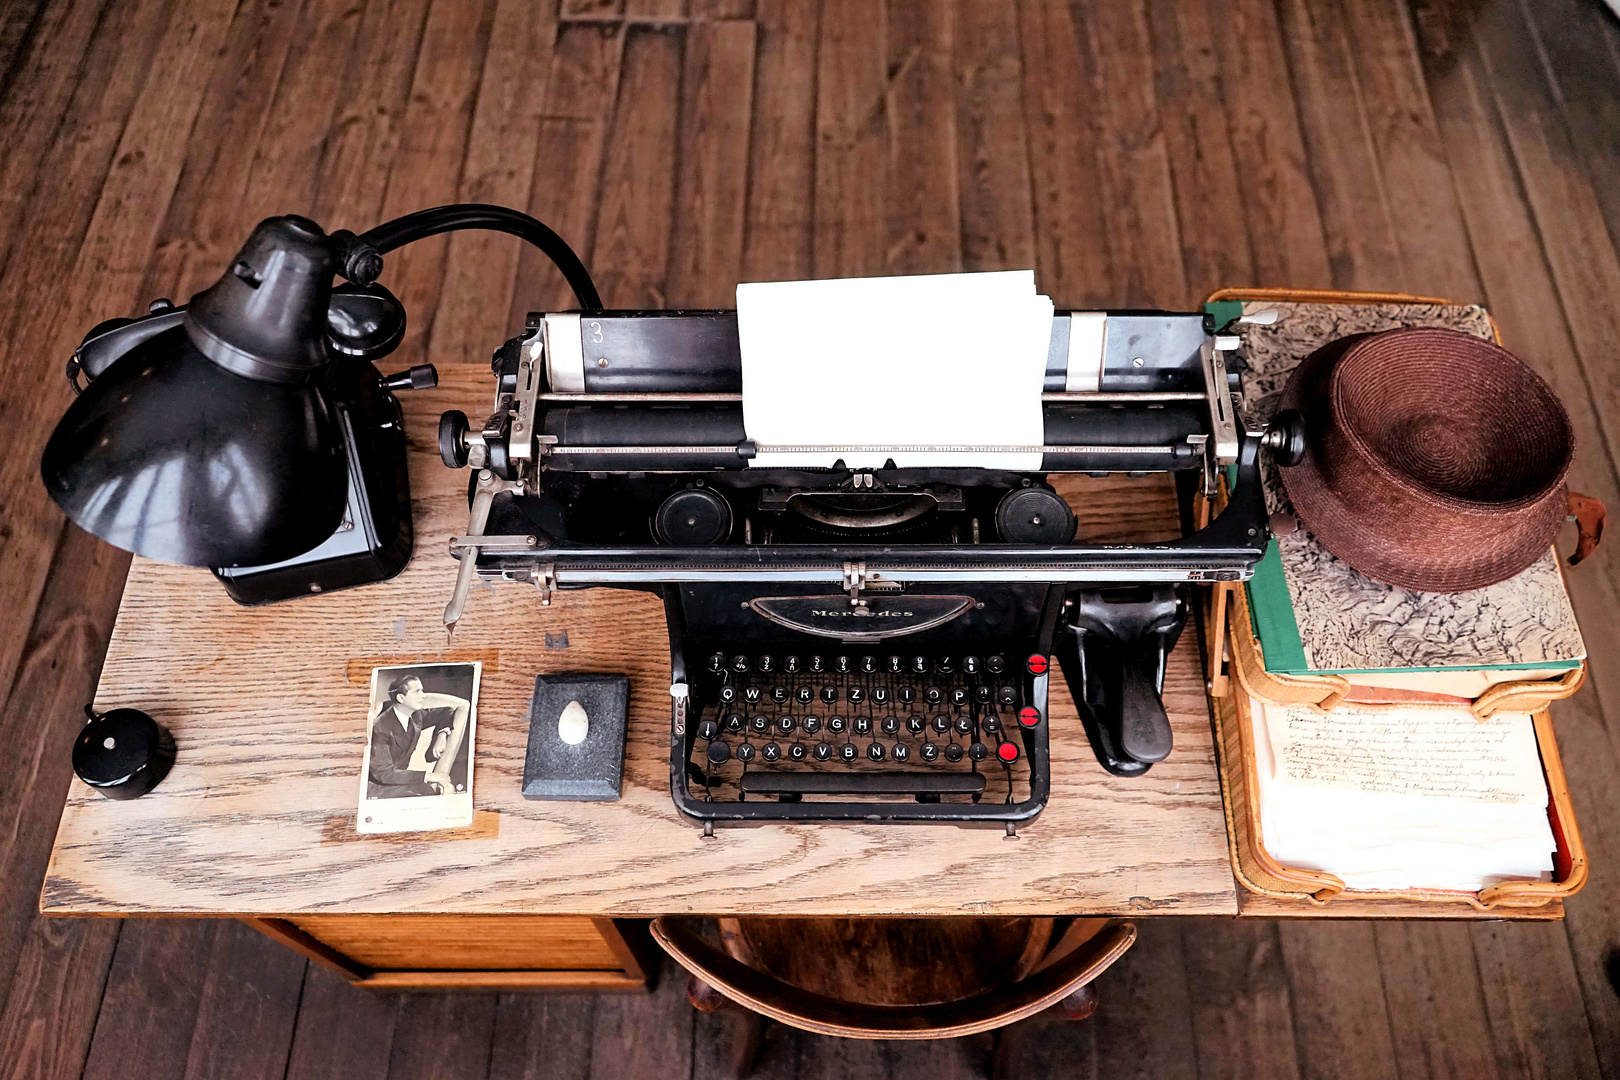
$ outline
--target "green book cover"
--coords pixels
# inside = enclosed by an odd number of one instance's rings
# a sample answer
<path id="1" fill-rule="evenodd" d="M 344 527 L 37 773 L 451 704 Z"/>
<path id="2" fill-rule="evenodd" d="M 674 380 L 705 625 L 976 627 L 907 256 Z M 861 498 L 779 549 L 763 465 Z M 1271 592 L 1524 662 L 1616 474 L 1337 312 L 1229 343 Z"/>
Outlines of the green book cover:
<path id="1" fill-rule="evenodd" d="M 1254 632 L 1260 642 L 1268 671 L 1281 674 L 1401 672 L 1516 669 L 1555 671 L 1577 667 L 1586 653 L 1553 550 L 1515 578 L 1483 589 L 1449 594 L 1415 592 L 1373 581 L 1336 559 L 1303 528 L 1274 537 L 1247 587 Z M 1484 310 L 1476 306 L 1421 304 L 1266 304 L 1247 305 L 1277 309 L 1280 317 L 1270 326 L 1242 326 L 1247 366 L 1242 405 L 1251 422 L 1263 426 L 1273 414 L 1288 375 L 1299 361 L 1326 343 L 1349 334 L 1420 325 L 1444 326 L 1490 338 L 1491 328 Z M 1292 517 L 1292 508 L 1276 470 L 1262 458 L 1262 477 L 1269 511 L 1281 522 Z"/>

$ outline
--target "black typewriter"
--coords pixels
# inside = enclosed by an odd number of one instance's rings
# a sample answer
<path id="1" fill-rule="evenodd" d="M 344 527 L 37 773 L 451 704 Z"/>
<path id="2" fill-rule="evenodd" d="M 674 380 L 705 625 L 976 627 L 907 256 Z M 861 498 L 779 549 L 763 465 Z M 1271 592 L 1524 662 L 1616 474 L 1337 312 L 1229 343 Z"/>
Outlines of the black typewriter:
<path id="1" fill-rule="evenodd" d="M 1101 766 L 1120 776 L 1140 775 L 1171 752 L 1171 730 L 1160 699 L 1166 658 L 1187 620 L 1191 583 L 1248 579 L 1269 538 L 1256 461 L 1262 451 L 1290 461 L 1304 450 L 1298 418 L 1285 415 L 1265 431 L 1247 430 L 1234 408 L 1236 339 L 1213 313 L 1063 312 L 1055 319 L 1043 398 L 1045 438 L 1036 472 L 975 468 L 768 468 L 749 465 L 761 450 L 743 427 L 740 349 L 735 311 L 582 311 L 531 315 L 525 333 L 494 352 L 494 411 L 477 427 L 458 411 L 441 418 L 440 449 L 447 466 L 471 467 L 469 532 L 450 543 L 461 569 L 444 621 L 454 627 L 474 577 L 532 582 L 546 604 L 557 589 L 610 586 L 651 591 L 663 597 L 671 640 L 670 784 L 677 808 L 705 828 L 779 821 L 929 822 L 1014 828 L 1038 816 L 1049 796 L 1048 688 L 1055 656 Z M 1227 484 L 1227 508 L 1206 526 L 1170 543 L 1088 544 L 1049 475 L 1175 472 L 1184 505 Z"/>

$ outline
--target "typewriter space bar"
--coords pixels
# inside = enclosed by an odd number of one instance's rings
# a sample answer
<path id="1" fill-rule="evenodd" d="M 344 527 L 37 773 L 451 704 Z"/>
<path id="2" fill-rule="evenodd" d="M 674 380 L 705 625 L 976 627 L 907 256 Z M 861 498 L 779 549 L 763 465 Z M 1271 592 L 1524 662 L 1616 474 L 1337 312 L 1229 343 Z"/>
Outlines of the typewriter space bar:
<path id="1" fill-rule="evenodd" d="M 985 790 L 985 776 L 979 773 L 959 772 L 930 774 L 926 772 L 748 772 L 741 779 L 741 790 L 747 794 L 770 795 L 979 795 Z"/>

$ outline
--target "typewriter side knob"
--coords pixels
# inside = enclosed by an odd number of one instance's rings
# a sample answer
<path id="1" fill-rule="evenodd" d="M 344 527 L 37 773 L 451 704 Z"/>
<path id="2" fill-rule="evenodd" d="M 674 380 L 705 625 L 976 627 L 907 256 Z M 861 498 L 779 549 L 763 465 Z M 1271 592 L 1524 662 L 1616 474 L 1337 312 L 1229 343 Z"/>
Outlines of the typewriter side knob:
<path id="1" fill-rule="evenodd" d="M 710 489 L 693 487 L 677 491 L 666 498 L 654 514 L 654 530 L 660 542 L 676 546 L 704 546 L 720 543 L 730 536 L 732 524 L 731 508 L 723 497 Z"/>
<path id="2" fill-rule="evenodd" d="M 1008 543 L 1054 545 L 1067 543 L 1075 536 L 1076 520 L 1072 509 L 1049 487 L 1032 485 L 1010 491 L 1000 500 L 995 513 L 996 527 L 1002 541 Z"/>

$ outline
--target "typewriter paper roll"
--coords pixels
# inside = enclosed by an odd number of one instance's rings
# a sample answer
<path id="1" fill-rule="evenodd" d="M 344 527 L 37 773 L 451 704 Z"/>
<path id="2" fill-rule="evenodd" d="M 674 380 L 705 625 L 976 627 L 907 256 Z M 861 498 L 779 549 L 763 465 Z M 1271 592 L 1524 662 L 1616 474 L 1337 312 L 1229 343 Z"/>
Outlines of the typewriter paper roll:
<path id="1" fill-rule="evenodd" d="M 891 458 L 897 467 L 973 467 L 1031 471 L 1040 469 L 1044 436 L 1041 396 L 1053 322 L 1053 303 L 1035 292 L 1033 270 L 1007 272 L 742 284 L 737 291 L 745 431 L 759 451 L 749 464 L 756 467 L 830 467 L 841 459 L 850 468 L 882 468 Z"/>

